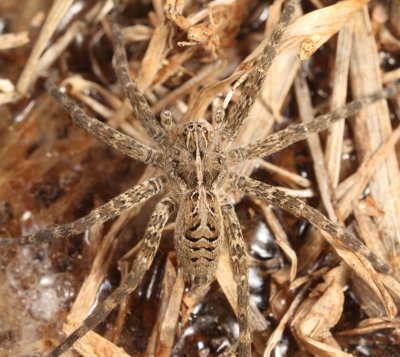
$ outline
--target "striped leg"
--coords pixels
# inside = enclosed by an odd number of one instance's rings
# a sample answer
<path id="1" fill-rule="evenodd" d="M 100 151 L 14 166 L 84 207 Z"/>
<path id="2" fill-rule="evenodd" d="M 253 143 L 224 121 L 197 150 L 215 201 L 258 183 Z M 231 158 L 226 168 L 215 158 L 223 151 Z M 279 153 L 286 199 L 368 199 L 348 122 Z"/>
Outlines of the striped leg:
<path id="1" fill-rule="evenodd" d="M 134 116 L 139 120 L 141 124 L 146 130 L 149 136 L 158 142 L 164 137 L 165 133 L 159 122 L 156 120 L 152 111 L 144 96 L 140 91 L 135 82 L 130 78 L 129 74 L 127 57 L 124 45 L 123 37 L 121 29 L 116 18 L 118 14 L 117 1 L 116 2 L 114 13 L 109 18 L 111 25 L 111 31 L 114 47 L 116 66 L 116 75 L 121 85 L 123 86 L 125 93 L 131 104 Z"/>
<path id="2" fill-rule="evenodd" d="M 153 196 L 162 192 L 164 188 L 164 181 L 162 177 L 154 177 L 128 190 L 91 212 L 87 215 L 75 221 L 65 225 L 52 227 L 39 231 L 35 233 L 18 238 L 0 238 L 0 244 L 16 244 L 20 245 L 40 243 L 50 242 L 56 239 L 62 238 L 66 238 L 71 235 L 81 233 L 95 224 L 100 224 L 119 215 L 128 209 L 133 207 L 147 200 Z"/>
<path id="3" fill-rule="evenodd" d="M 345 246 L 352 251 L 360 254 L 370 261 L 375 268 L 386 273 L 390 272 L 391 268 L 373 253 L 358 239 L 339 226 L 330 221 L 327 217 L 320 212 L 299 199 L 291 196 L 276 188 L 267 184 L 242 176 L 234 175 L 232 182 L 233 187 L 252 197 L 273 205 L 297 217 L 301 217 L 305 220 L 319 229 L 324 231 L 338 240 Z"/>
<path id="4" fill-rule="evenodd" d="M 122 299 L 137 288 L 145 273 L 151 265 L 158 249 L 163 229 L 168 220 L 170 213 L 175 209 L 175 203 L 173 199 L 166 197 L 158 203 L 151 217 L 146 230 L 140 250 L 135 260 L 132 268 L 125 280 L 122 283 L 103 303 L 97 305 L 91 314 L 86 318 L 81 326 L 70 335 L 58 346 L 50 353 L 49 357 L 56 357 L 67 351 L 77 340 L 84 336 L 87 332 L 92 330 L 107 317 L 112 310 L 119 305 Z"/>
<path id="5" fill-rule="evenodd" d="M 306 139 L 309 134 L 319 132 L 327 129 L 330 125 L 336 121 L 356 114 L 364 107 L 381 99 L 388 98 L 397 93 L 400 89 L 400 83 L 386 88 L 369 96 L 350 102 L 345 106 L 326 114 L 316 117 L 312 122 L 292 125 L 276 133 L 269 135 L 264 138 L 259 140 L 244 147 L 239 147 L 232 150 L 228 153 L 232 167 L 242 161 L 268 156 L 285 148 L 299 141 Z"/>
<path id="6" fill-rule="evenodd" d="M 157 166 L 156 164 L 159 154 L 152 148 L 139 142 L 133 138 L 124 134 L 93 117 L 89 117 L 79 105 L 58 89 L 55 85 L 48 83 L 48 91 L 61 106 L 67 111 L 68 111 L 74 123 L 99 139 L 108 145 L 126 155 L 142 162 L 153 164 L 153 166 Z"/>
<path id="7" fill-rule="evenodd" d="M 297 1 L 290 0 L 284 9 L 277 25 L 270 36 L 261 56 L 259 62 L 249 73 L 241 94 L 237 102 L 223 124 L 221 129 L 221 133 L 225 140 L 233 141 L 244 120 L 247 116 L 255 101 L 260 91 L 270 67 L 275 59 L 278 55 L 278 48 L 283 34 L 295 11 Z"/>
<path id="8" fill-rule="evenodd" d="M 248 278 L 248 271 L 246 261 L 246 251 L 242 233 L 239 222 L 233 207 L 226 198 L 222 207 L 223 220 L 225 231 L 229 245 L 229 253 L 234 275 L 234 278 L 237 285 L 237 290 L 238 300 L 237 304 L 239 328 L 240 333 L 239 342 L 239 357 L 251 357 L 251 337 L 249 321 L 250 301 L 250 296 Z"/>

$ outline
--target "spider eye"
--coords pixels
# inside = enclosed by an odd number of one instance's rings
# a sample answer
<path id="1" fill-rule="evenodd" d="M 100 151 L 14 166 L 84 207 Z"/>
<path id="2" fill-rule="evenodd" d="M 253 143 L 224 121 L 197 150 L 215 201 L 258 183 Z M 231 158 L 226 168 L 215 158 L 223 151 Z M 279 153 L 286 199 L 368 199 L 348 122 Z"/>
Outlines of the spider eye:
<path id="1" fill-rule="evenodd" d="M 208 132 L 209 131 L 205 128 L 203 128 L 203 131 L 206 135 Z"/>
<path id="2" fill-rule="evenodd" d="M 192 195 L 192 199 L 195 201 L 197 201 L 199 196 L 199 193 L 198 192 L 194 192 Z"/>
<path id="3" fill-rule="evenodd" d="M 191 124 L 187 127 L 191 130 L 193 129 L 193 125 Z"/>

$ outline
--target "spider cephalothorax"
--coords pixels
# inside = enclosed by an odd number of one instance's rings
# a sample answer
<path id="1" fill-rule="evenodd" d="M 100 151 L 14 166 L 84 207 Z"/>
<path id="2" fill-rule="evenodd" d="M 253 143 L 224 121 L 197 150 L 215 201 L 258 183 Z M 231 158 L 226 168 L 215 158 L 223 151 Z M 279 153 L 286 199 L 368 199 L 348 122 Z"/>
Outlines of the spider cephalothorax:
<path id="1" fill-rule="evenodd" d="M 227 162 L 226 157 L 219 144 L 218 135 L 209 123 L 204 121 L 181 124 L 171 129 L 171 138 L 167 145 L 163 158 L 164 168 L 172 190 L 180 194 L 192 190 L 198 190 L 203 187 L 207 190 L 213 190 L 220 188 L 227 176 Z"/>

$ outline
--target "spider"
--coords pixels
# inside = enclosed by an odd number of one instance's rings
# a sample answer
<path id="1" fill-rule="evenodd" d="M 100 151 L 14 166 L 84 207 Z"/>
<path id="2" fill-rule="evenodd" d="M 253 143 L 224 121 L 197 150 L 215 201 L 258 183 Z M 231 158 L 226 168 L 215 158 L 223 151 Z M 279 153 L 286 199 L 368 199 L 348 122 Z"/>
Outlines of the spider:
<path id="1" fill-rule="evenodd" d="M 243 161 L 267 156 L 307 137 L 309 133 L 323 131 L 333 122 L 356 113 L 365 105 L 390 96 L 396 92 L 396 87 L 389 87 L 371 96 L 351 102 L 341 109 L 319 117 L 307 124 L 294 125 L 246 146 L 226 149 L 236 136 L 258 95 L 269 68 L 277 54 L 277 50 L 283 31 L 293 15 L 295 3 L 288 2 L 257 64 L 249 73 L 238 101 L 226 117 L 224 109 L 220 107 L 215 114 L 215 126 L 203 120 L 178 124 L 168 110 L 161 113 L 160 122 L 156 119 L 144 97 L 128 74 L 127 60 L 121 31 L 115 20 L 111 20 L 116 62 L 116 74 L 132 106 L 134 116 L 138 118 L 148 134 L 154 141 L 157 149 L 143 144 L 128 136 L 87 115 L 80 107 L 49 81 L 48 91 L 62 107 L 68 111 L 75 123 L 120 152 L 158 169 L 160 174 L 126 191 L 85 216 L 71 223 L 46 229 L 20 238 L 5 238 L 0 240 L 1 244 L 27 244 L 48 242 L 83 232 L 92 226 L 109 220 L 156 195 L 163 195 L 150 217 L 140 250 L 128 275 L 118 288 L 101 304 L 97 305 L 81 326 L 51 352 L 49 356 L 59 356 L 87 332 L 95 328 L 121 301 L 127 295 L 136 289 L 145 273 L 151 265 L 160 243 L 161 233 L 173 211 L 178 210 L 174 238 L 175 246 L 185 279 L 191 287 L 212 283 L 224 240 L 228 242 L 230 258 L 237 286 L 238 301 L 239 343 L 239 357 L 251 356 L 251 334 L 249 324 L 249 289 L 245 247 L 239 222 L 233 206 L 227 196 L 226 189 L 233 189 L 273 205 L 296 216 L 300 216 L 313 225 L 335 237 L 350 249 L 366 257 L 378 269 L 387 273 L 390 268 L 365 247 L 360 241 L 341 227 L 329 221 L 324 215 L 301 200 L 269 185 L 234 173 L 231 168 Z"/>

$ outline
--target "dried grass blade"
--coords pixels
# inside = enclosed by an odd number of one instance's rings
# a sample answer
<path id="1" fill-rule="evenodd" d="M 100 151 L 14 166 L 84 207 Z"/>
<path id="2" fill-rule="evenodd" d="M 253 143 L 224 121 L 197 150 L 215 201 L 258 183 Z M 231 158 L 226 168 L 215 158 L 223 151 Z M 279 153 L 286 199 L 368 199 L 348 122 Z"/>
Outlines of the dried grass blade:
<path id="1" fill-rule="evenodd" d="M 14 33 L 9 33 L 0 35 L 0 51 L 18 47 L 22 46 L 29 42 L 29 35 L 28 31 L 20 31 L 22 32 Z"/>
<path id="2" fill-rule="evenodd" d="M 289 25 L 287 30 L 284 34 L 280 50 L 283 51 L 290 47 L 294 46 L 295 44 L 300 43 L 299 57 L 304 60 L 310 56 L 324 43 L 341 29 L 357 11 L 361 9 L 363 5 L 369 2 L 369 0 L 356 1 L 356 0 L 344 1 L 339 2 L 334 5 L 317 10 L 303 16 Z"/>
<path id="3" fill-rule="evenodd" d="M 388 318 L 370 318 L 361 321 L 356 328 L 348 330 L 342 331 L 341 330 L 340 335 L 345 336 L 351 336 L 369 334 L 379 331 L 383 329 L 400 329 L 400 320 L 397 318 L 390 319 Z"/>
<path id="4" fill-rule="evenodd" d="M 313 133 L 308 136 L 307 141 L 313 162 L 314 171 L 316 175 L 317 181 L 322 202 L 330 220 L 337 224 L 338 220 L 331 199 L 333 196 L 333 189 L 330 183 L 328 172 L 324 162 L 324 157 L 319 137 L 317 133 Z M 314 115 L 311 100 L 311 96 L 305 79 L 298 75 L 295 80 L 295 91 L 301 119 L 305 124 L 313 120 Z"/>
<path id="5" fill-rule="evenodd" d="M 341 351 L 340 347 L 330 333 L 330 329 L 335 326 L 341 316 L 344 299 L 344 295 L 342 291 L 342 285 L 333 281 L 321 291 L 323 284 L 321 284 L 314 289 L 315 294 L 310 295 L 299 307 L 291 324 L 301 344 L 306 350 L 315 355 L 322 356 L 348 357 L 353 355 Z"/>
<path id="6" fill-rule="evenodd" d="M 276 243 L 280 246 L 290 261 L 291 265 L 290 268 L 289 279 L 292 283 L 296 277 L 297 273 L 297 263 L 298 261 L 296 253 L 292 248 L 286 233 L 271 208 L 260 201 L 253 199 L 253 200 L 261 209 L 263 213 L 265 219 L 268 223 L 274 235 Z"/>
<path id="7" fill-rule="evenodd" d="M 350 56 L 352 37 L 352 21 L 351 21 L 339 31 L 335 63 L 333 84 L 332 97 L 330 106 L 333 111 L 345 105 L 347 91 Z M 325 160 L 329 176 L 333 187 L 338 187 L 340 170 L 341 165 L 343 140 L 345 121 L 341 120 L 342 121 L 335 122 L 329 129 L 326 143 Z"/>
<path id="8" fill-rule="evenodd" d="M 45 22 L 41 30 L 38 38 L 31 52 L 25 67 L 18 80 L 16 87 L 18 93 L 22 96 L 27 92 L 32 83 L 32 79 L 34 76 L 36 70 L 36 66 L 39 59 L 49 40 L 53 34 L 61 20 L 72 4 L 73 0 L 55 0 L 48 14 Z"/>
<path id="9" fill-rule="evenodd" d="M 172 288 L 165 314 L 164 318 L 160 327 L 160 332 L 157 350 L 155 355 L 159 357 L 167 357 L 172 355 L 172 349 L 175 338 L 176 332 L 180 311 L 184 289 L 184 285 L 183 274 L 180 274 L 177 278 Z"/>
<path id="10" fill-rule="evenodd" d="M 284 315 L 280 320 L 278 325 L 270 336 L 266 345 L 264 352 L 263 357 L 270 357 L 271 353 L 276 347 L 281 338 L 285 328 L 290 319 L 291 318 L 303 299 L 311 284 L 310 280 L 300 291 L 295 297 Z"/>
<path id="11" fill-rule="evenodd" d="M 380 300 L 384 307 L 388 316 L 393 317 L 397 315 L 397 308 L 392 298 L 381 282 L 377 273 L 370 262 L 365 257 L 360 254 L 354 253 L 345 248 L 335 240 L 335 239 L 325 232 L 321 231 L 322 234 L 329 243 L 334 247 L 336 251 L 342 258 L 356 273 L 360 278 L 366 282 Z"/>
<path id="12" fill-rule="evenodd" d="M 237 291 L 232 269 L 226 249 L 224 248 L 217 267 L 216 274 L 216 278 L 234 311 L 237 313 Z M 250 298 L 251 305 L 250 308 L 250 316 L 249 320 L 252 331 L 261 331 L 265 330 L 268 326 L 268 324 L 264 317 Z"/>
<path id="13" fill-rule="evenodd" d="M 397 191 L 393 195 L 391 188 L 398 184 L 400 175 L 398 163 L 395 150 L 391 150 L 374 175 L 369 183 L 372 198 L 385 213 L 382 217 L 377 217 L 376 222 L 389 257 L 389 262 L 397 273 L 400 271 L 399 255 L 400 237 L 400 196 Z M 355 41 L 352 47 L 351 68 L 351 85 L 354 97 L 359 98 L 374 92 L 382 88 L 382 82 L 380 66 L 380 56 L 372 32 L 368 11 L 366 9 L 356 15 L 354 19 L 354 31 Z M 387 102 L 382 100 L 365 108 L 360 114 L 355 117 L 353 130 L 357 153 L 360 160 L 376 151 L 392 134 L 392 125 L 388 108 Z M 388 201 L 387 197 L 393 198 Z"/>
<path id="14" fill-rule="evenodd" d="M 100 286 L 104 279 L 106 273 L 111 262 L 116 247 L 114 243 L 116 235 L 108 233 L 98 249 L 98 253 L 93 263 L 90 273 L 83 284 L 63 326 L 63 331 L 67 336 L 78 327 L 88 314 L 96 299 Z M 87 334 L 74 344 L 74 348 L 83 356 L 92 357 L 101 357 L 105 355 L 112 357 L 128 357 L 128 355 L 121 349 L 105 338 L 90 330 Z M 94 234 L 101 234 L 98 227 L 94 226 L 90 231 Z"/>
<path id="15" fill-rule="evenodd" d="M 369 158 L 366 158 L 362 163 L 355 174 L 354 174 L 340 184 L 338 188 L 337 196 L 340 197 L 339 208 L 342 218 L 346 219 L 351 212 L 352 204 L 362 193 L 377 170 L 389 154 L 391 154 L 396 144 L 400 137 L 400 127 L 397 127 L 392 133 Z M 347 187 L 350 188 L 346 190 Z"/>
<path id="16" fill-rule="evenodd" d="M 158 311 L 157 318 L 156 322 L 153 328 L 144 356 L 155 356 L 159 339 L 160 339 L 160 333 L 162 324 L 165 319 L 166 312 L 168 307 L 168 305 L 172 292 L 174 284 L 176 281 L 176 271 L 174 266 L 172 263 L 169 255 L 166 260 L 165 269 L 163 278 L 162 283 L 162 292 L 163 292 Z"/>

